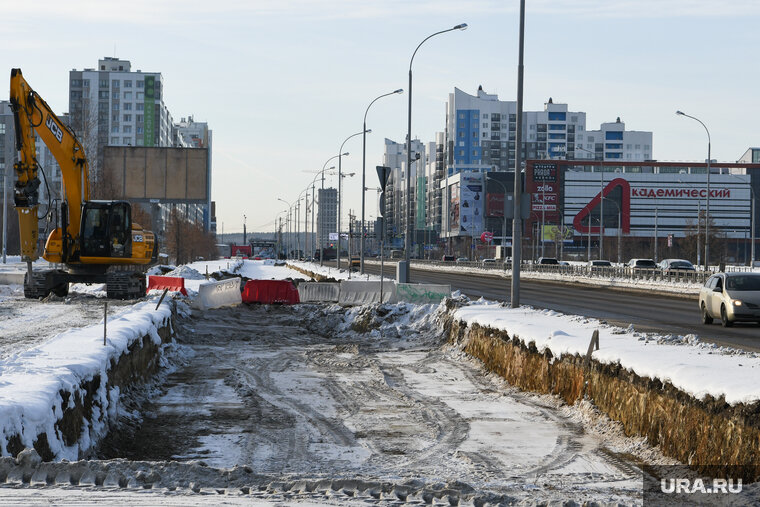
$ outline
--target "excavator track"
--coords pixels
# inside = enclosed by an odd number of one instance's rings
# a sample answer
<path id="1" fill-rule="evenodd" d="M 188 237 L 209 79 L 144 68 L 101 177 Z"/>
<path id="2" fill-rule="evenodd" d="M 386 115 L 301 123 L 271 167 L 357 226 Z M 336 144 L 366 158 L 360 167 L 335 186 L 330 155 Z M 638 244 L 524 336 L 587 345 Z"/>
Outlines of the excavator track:
<path id="1" fill-rule="evenodd" d="M 106 284 L 107 297 L 110 299 L 137 299 L 143 297 L 146 292 L 145 274 L 139 272 L 125 271 L 117 271 L 115 272 L 108 272 Z"/>
<path id="2" fill-rule="evenodd" d="M 34 272 L 30 283 L 28 272 L 25 276 L 24 285 L 24 294 L 25 298 L 33 299 L 46 298 L 52 291 L 56 296 L 63 297 L 68 295 L 68 282 L 59 280 L 62 274 L 65 278 L 65 273 L 55 270 L 44 270 Z"/>

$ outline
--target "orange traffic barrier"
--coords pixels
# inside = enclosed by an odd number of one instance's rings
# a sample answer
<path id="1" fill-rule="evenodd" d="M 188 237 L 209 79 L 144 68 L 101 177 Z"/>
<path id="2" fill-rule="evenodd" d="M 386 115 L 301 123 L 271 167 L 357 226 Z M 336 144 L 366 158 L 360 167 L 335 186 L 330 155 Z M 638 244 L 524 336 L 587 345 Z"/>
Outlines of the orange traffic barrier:
<path id="1" fill-rule="evenodd" d="M 300 302 L 298 291 L 295 286 L 291 281 L 283 280 L 249 280 L 244 287 L 242 294 L 242 301 L 245 303 L 257 303 L 272 304 L 276 303 L 285 304 L 295 304 Z"/>
<path id="2" fill-rule="evenodd" d="M 146 292 L 152 290 L 162 290 L 167 289 L 171 291 L 179 292 L 187 297 L 187 292 L 185 288 L 185 280 L 181 277 L 174 277 L 150 275 L 148 280 L 148 284 Z"/>

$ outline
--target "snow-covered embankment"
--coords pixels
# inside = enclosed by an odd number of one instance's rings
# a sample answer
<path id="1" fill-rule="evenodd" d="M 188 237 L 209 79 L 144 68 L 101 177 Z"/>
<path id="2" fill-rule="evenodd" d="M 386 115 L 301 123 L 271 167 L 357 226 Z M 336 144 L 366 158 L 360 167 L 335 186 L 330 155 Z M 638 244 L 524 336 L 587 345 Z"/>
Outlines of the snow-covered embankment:
<path id="1" fill-rule="evenodd" d="M 136 305 L 115 319 L 107 321 L 107 336 L 105 344 L 103 324 L 67 331 L 38 346 L 10 356 L 0 362 L 0 453 L 14 456 L 26 447 L 34 447 L 43 459 L 64 459 L 75 460 L 86 455 L 108 431 L 109 424 L 117 414 L 120 392 L 130 384 L 144 382 L 158 369 L 163 347 L 172 337 L 172 301 L 168 299 L 156 310 L 157 298 Z"/>
<path id="2" fill-rule="evenodd" d="M 444 326 L 448 339 L 469 354 L 480 359 L 490 369 L 520 389 L 557 395 L 569 404 L 587 398 L 611 418 L 622 423 L 626 434 L 645 436 L 650 445 L 659 446 L 664 453 L 696 468 L 715 464 L 754 465 L 760 461 L 760 359 L 757 355 L 701 343 L 694 337 L 655 337 L 602 324 L 596 320 L 528 308 L 510 309 L 497 304 L 482 302 L 461 306 L 450 299 Z M 600 348 L 587 358 L 589 345 L 594 329 L 600 332 Z M 750 465 L 747 473 L 755 473 Z"/>

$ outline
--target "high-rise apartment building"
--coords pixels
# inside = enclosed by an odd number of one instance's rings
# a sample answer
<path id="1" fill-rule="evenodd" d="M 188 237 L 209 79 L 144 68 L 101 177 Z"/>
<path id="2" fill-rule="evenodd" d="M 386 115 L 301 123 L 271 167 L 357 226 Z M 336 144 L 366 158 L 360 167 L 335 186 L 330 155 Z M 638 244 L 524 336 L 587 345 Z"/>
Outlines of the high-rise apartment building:
<path id="1" fill-rule="evenodd" d="M 412 152 L 412 165 L 410 173 L 411 180 L 410 185 L 412 199 L 408 217 L 404 217 L 406 206 L 406 176 L 407 156 L 406 143 L 398 143 L 386 138 L 382 165 L 390 168 L 390 173 L 384 194 L 384 213 L 386 231 L 385 236 L 388 246 L 397 246 L 403 243 L 408 218 L 412 221 L 414 229 L 420 230 L 424 228 L 425 218 L 425 201 L 424 194 L 426 186 L 425 172 L 426 168 L 425 146 L 419 139 L 413 139 L 411 144 Z"/>
<path id="2" fill-rule="evenodd" d="M 329 241 L 329 234 L 337 232 L 337 189 L 333 188 L 326 188 L 324 189 L 318 189 L 318 193 L 317 238 L 316 244 L 322 248 L 326 247 L 333 243 L 337 246 L 337 241 Z"/>
<path id="3" fill-rule="evenodd" d="M 71 70 L 69 78 L 69 111 L 71 118 L 70 125 L 84 146 L 92 170 L 97 177 L 103 158 L 103 147 L 107 145 L 156 146 L 171 146 L 173 137 L 171 116 L 163 100 L 163 76 L 157 72 L 131 71 L 131 61 L 110 57 L 99 60 L 97 69 Z"/>

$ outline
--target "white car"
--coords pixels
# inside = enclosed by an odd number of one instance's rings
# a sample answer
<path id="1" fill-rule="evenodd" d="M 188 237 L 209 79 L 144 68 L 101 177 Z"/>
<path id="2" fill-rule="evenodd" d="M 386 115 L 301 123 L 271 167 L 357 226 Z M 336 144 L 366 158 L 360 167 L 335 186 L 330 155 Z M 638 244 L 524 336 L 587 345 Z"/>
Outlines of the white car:
<path id="1" fill-rule="evenodd" d="M 703 323 L 710 324 L 717 318 L 721 319 L 722 325 L 729 328 L 736 321 L 760 322 L 760 273 L 740 272 L 732 272 L 730 273 L 718 273 L 710 277 L 701 289 L 699 296 L 699 306 Z"/>

